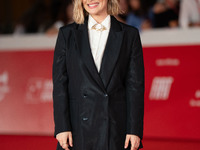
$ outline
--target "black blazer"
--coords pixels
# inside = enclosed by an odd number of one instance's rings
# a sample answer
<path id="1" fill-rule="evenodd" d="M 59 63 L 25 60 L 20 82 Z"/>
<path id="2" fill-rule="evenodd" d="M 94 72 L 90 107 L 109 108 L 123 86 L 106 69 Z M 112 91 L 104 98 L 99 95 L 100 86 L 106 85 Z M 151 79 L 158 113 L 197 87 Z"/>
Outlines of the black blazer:
<path id="1" fill-rule="evenodd" d="M 143 53 L 139 33 L 137 29 L 128 25 L 121 23 L 113 16 L 111 16 L 111 26 L 100 69 L 100 72 L 98 72 L 93 59 L 89 42 L 87 25 L 88 23 L 88 17 L 85 18 L 84 24 L 79 24 L 73 23 L 60 28 L 54 53 L 53 72 L 53 103 L 55 128 L 54 137 L 59 133 L 65 131 L 72 131 L 73 141 L 73 146 L 72 150 L 124 150 L 125 134 L 133 134 L 138 135 L 142 140 L 143 136 L 144 95 L 144 76 Z M 58 143 L 57 149 L 62 149 Z M 139 147 L 142 148 L 142 142 Z"/>

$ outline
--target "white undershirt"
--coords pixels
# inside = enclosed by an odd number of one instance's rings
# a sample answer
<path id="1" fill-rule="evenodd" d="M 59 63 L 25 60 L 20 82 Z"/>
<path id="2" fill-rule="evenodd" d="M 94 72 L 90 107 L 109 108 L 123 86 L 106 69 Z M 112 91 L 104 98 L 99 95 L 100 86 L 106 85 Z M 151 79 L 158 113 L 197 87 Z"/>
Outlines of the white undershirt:
<path id="1" fill-rule="evenodd" d="M 104 26 L 106 27 L 106 30 L 102 31 L 98 31 L 93 29 L 91 29 L 93 25 L 95 25 L 97 22 L 93 19 L 91 15 L 89 15 L 88 20 L 88 30 L 90 45 L 94 61 L 98 71 L 99 73 L 100 69 L 101 63 L 103 55 L 105 48 L 106 43 L 108 36 L 108 34 L 110 29 L 111 19 L 109 14 L 101 23 L 101 25 L 99 24 L 98 23 L 97 27 L 103 25 Z"/>

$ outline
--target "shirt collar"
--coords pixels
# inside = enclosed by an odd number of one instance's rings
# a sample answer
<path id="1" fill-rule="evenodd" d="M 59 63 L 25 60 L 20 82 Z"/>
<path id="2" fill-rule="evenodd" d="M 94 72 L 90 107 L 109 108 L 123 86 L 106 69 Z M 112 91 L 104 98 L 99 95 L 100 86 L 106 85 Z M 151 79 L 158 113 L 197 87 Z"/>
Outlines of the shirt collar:
<path id="1" fill-rule="evenodd" d="M 106 27 L 107 31 L 110 27 L 111 20 L 110 15 L 106 15 L 108 16 L 101 22 L 102 25 Z M 89 14 L 88 21 L 88 28 L 91 29 L 91 27 L 97 23 L 95 19 Z"/>

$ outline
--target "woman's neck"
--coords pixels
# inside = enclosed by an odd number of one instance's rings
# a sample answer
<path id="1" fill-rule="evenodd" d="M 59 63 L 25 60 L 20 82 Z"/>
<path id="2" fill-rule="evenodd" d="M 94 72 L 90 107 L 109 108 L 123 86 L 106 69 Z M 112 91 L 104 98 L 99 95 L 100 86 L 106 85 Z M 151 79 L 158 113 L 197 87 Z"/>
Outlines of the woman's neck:
<path id="1" fill-rule="evenodd" d="M 108 15 L 107 11 L 106 13 L 99 15 L 92 15 L 91 13 L 91 15 L 93 18 L 97 23 L 101 23 Z"/>

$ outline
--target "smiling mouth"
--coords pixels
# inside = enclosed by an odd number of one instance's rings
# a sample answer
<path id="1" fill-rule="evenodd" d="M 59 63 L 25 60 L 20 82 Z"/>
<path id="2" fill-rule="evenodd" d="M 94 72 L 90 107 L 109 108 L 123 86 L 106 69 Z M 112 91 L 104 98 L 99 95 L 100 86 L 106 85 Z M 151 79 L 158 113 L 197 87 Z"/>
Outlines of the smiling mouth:
<path id="1" fill-rule="evenodd" d="M 87 3 L 88 7 L 93 8 L 97 7 L 99 4 L 100 3 L 91 3 L 93 4 L 88 4 Z"/>

